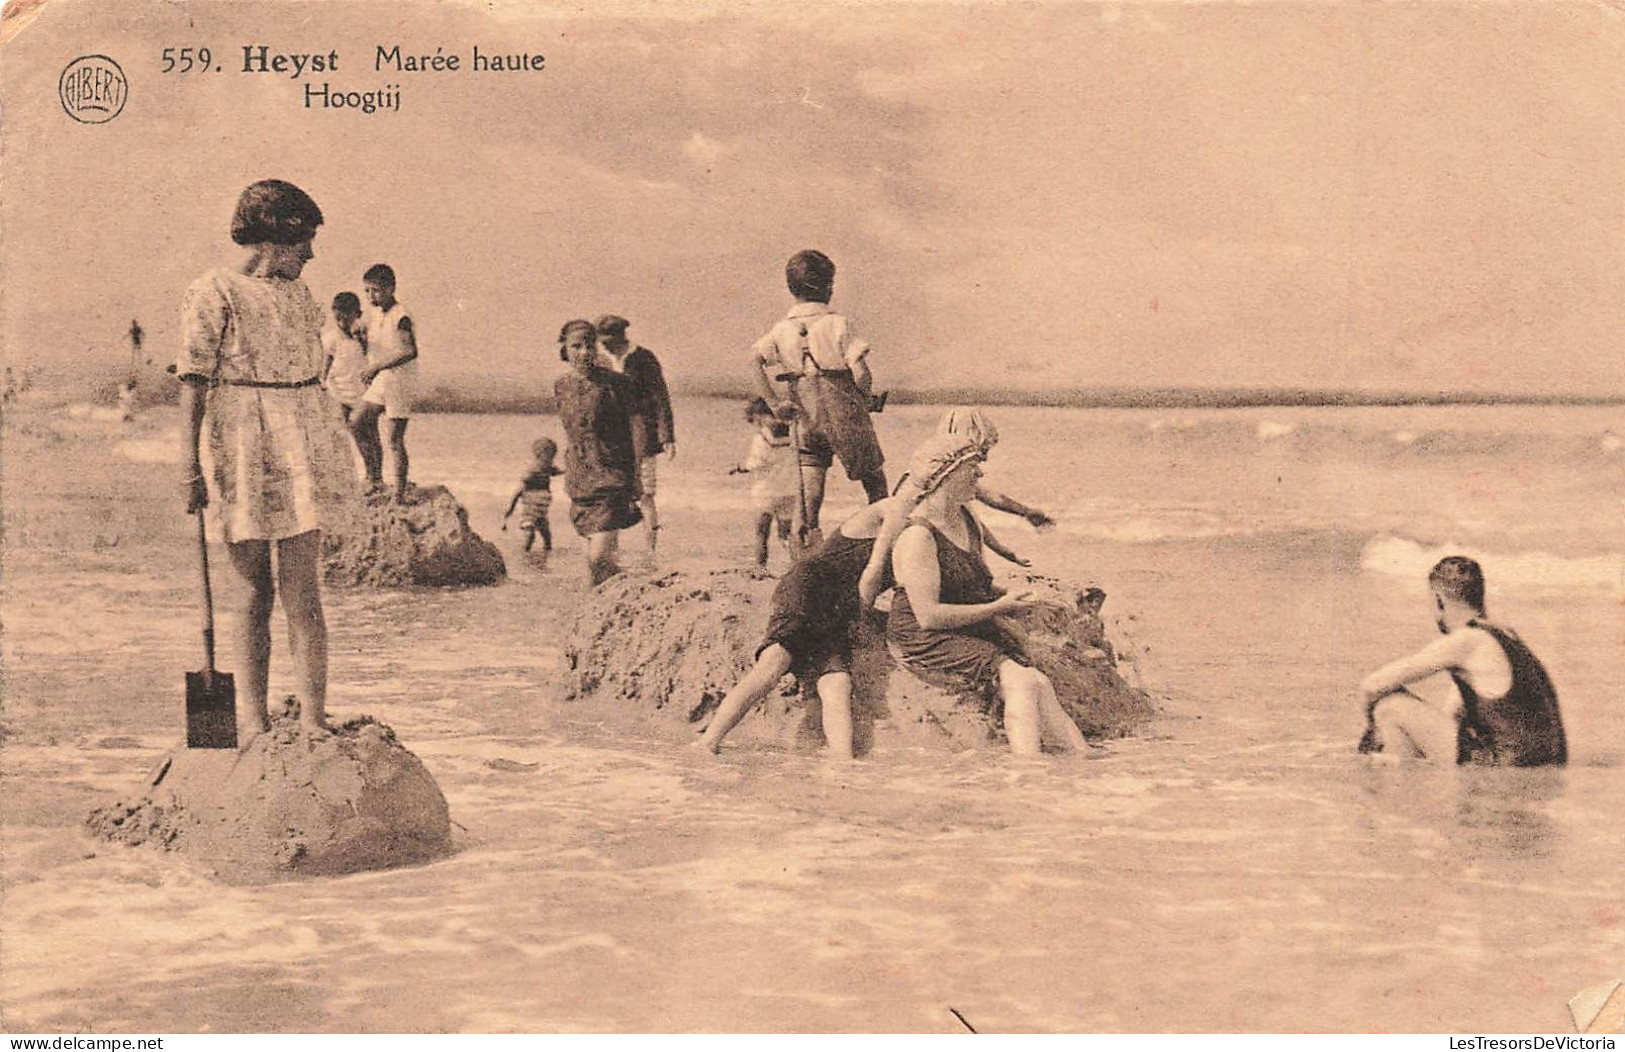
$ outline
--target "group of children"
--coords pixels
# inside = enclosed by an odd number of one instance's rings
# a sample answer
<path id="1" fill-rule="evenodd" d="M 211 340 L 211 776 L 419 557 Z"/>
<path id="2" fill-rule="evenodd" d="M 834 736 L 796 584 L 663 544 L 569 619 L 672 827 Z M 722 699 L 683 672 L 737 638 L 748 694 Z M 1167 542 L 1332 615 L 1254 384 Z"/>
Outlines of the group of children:
<path id="1" fill-rule="evenodd" d="M 407 499 L 409 459 L 405 438 L 418 388 L 417 337 L 412 318 L 396 295 L 396 277 L 390 265 L 379 263 L 368 269 L 363 276 L 363 291 L 371 311 L 364 313 L 360 298 L 349 290 L 336 295 L 331 304 L 334 325 L 321 333 L 326 359 L 322 379 L 330 394 L 338 401 L 363 462 L 370 490 L 384 491 L 382 425 L 386 420 L 393 471 L 393 498 L 399 503 Z"/>

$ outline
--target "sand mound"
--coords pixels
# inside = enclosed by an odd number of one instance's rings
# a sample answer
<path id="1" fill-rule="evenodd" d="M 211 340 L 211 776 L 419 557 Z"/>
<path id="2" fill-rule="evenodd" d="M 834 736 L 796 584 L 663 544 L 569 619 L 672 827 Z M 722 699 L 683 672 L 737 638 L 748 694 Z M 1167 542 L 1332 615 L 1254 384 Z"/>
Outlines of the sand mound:
<path id="1" fill-rule="evenodd" d="M 651 722 L 690 736 L 701 732 L 726 692 L 750 666 L 766 623 L 775 579 L 757 570 L 737 569 L 695 574 L 677 572 L 654 578 L 622 576 L 605 583 L 584 599 L 565 646 L 566 698 L 622 710 L 634 722 Z M 1142 725 L 1156 710 L 1147 694 L 1129 683 L 1133 671 L 1108 639 L 1100 614 L 1105 592 L 1035 576 L 1024 583 L 1051 604 L 1022 618 L 1035 664 L 1049 674 L 1063 704 L 1087 736 L 1119 737 Z M 859 752 L 924 746 L 955 751 L 1003 743 L 1002 728 L 977 702 L 930 687 L 896 665 L 884 646 L 883 615 L 877 615 L 859 631 L 854 657 L 854 730 Z M 793 678 L 789 677 L 729 738 L 812 744 L 822 738 L 816 704 L 804 704 Z"/>
<path id="2" fill-rule="evenodd" d="M 271 732 L 258 736 L 241 751 L 176 748 L 159 763 L 150 782 L 134 797 L 91 812 L 86 823 L 95 836 L 126 845 L 151 844 L 177 853 L 229 883 L 260 884 L 302 876 L 332 875 L 422 862 L 449 850 L 449 816 L 444 796 L 420 760 L 398 743 L 391 729 L 366 717 L 345 724 L 332 734 L 310 738 L 299 730 L 294 710 L 273 717 Z"/>
<path id="3" fill-rule="evenodd" d="M 506 567 L 498 548 L 469 529 L 466 511 L 444 486 L 417 489 L 410 503 L 396 504 L 383 495 L 370 495 L 345 527 L 323 533 L 324 577 L 331 584 L 376 587 L 474 585 L 496 584 L 506 576 Z"/>

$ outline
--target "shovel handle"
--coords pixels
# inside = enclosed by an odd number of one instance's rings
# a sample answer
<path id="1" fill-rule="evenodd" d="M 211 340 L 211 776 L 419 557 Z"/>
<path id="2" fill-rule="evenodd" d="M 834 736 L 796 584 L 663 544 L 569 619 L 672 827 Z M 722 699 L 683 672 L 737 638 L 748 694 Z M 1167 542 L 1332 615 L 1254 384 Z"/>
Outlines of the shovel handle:
<path id="1" fill-rule="evenodd" d="M 215 638 L 212 595 L 210 581 L 205 516 L 203 510 L 199 509 L 196 514 L 197 520 L 197 533 L 203 607 L 202 630 L 206 658 L 205 671 L 206 682 L 212 683 L 215 670 Z"/>

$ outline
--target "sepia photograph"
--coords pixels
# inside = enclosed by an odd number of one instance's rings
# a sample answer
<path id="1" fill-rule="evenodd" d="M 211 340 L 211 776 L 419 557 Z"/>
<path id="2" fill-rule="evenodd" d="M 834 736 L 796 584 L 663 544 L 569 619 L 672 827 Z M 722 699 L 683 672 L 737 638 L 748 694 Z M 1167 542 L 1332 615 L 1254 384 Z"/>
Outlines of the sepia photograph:
<path id="1" fill-rule="evenodd" d="M 841 0 L 803 5 L 730 0 L 6 0 L 0 26 L 0 1030 L 15 1034 L 1622 1034 L 1625 1028 L 1625 7 L 1610 0 Z"/>

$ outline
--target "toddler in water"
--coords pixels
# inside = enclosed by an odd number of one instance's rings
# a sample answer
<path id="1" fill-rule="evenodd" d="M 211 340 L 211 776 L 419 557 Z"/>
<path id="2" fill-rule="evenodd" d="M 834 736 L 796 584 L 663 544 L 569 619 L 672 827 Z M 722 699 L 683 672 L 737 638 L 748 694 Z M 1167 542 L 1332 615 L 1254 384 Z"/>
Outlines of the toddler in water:
<path id="1" fill-rule="evenodd" d="M 542 539 L 544 552 L 552 551 L 552 541 L 548 519 L 551 502 L 551 478 L 564 472 L 555 465 L 557 446 L 553 439 L 543 438 L 532 444 L 533 462 L 514 494 L 504 515 L 502 529 L 507 530 L 507 522 L 517 506 L 522 510 L 518 528 L 525 534 L 523 549 L 530 552 L 538 533 Z"/>
<path id="2" fill-rule="evenodd" d="M 798 467 L 788 424 L 778 420 L 764 399 L 756 398 L 747 407 L 744 419 L 756 429 L 744 462 L 729 472 L 753 474 L 751 493 L 756 520 L 756 564 L 761 567 L 767 566 L 769 542 L 776 522 L 778 536 L 782 542 L 788 542 L 799 493 Z"/>

